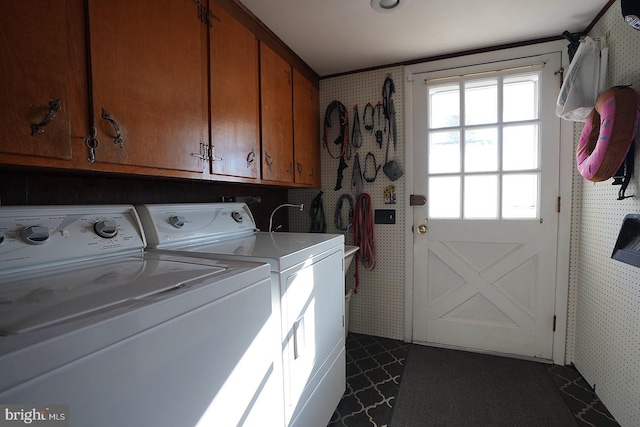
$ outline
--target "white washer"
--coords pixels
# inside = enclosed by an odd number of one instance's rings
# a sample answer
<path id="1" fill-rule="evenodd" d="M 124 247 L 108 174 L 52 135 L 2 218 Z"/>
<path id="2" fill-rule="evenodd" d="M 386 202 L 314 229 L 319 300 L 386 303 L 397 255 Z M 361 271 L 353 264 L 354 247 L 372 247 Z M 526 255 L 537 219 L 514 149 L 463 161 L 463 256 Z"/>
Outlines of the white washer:
<path id="1" fill-rule="evenodd" d="M 274 420 L 274 425 L 284 424 L 281 374 L 278 370 L 279 358 L 279 313 L 272 310 L 270 272 L 266 264 L 226 260 L 202 259 L 166 254 L 144 252 L 145 240 L 134 206 L 100 206 L 0 207 L 0 402 L 24 405 L 67 404 L 70 426 L 264 426 L 265 420 Z"/>
<path id="2" fill-rule="evenodd" d="M 249 208 L 244 203 L 212 203 L 210 204 L 144 205 L 137 207 L 148 241 L 148 247 L 168 253 L 188 254 L 218 258 L 266 262 L 270 264 L 273 287 L 274 306 L 280 306 L 285 404 L 286 425 L 300 427 L 326 427 L 345 390 L 346 384 L 344 330 L 344 235 L 304 233 L 275 233 L 259 232 Z"/>

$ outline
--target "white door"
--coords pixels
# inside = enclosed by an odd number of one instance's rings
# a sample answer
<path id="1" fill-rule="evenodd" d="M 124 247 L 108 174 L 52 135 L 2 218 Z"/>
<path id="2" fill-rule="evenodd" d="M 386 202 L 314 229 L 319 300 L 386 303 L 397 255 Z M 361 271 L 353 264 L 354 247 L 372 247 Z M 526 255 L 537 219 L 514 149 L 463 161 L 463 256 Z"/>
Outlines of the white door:
<path id="1" fill-rule="evenodd" d="M 425 195 L 428 203 L 414 208 L 414 341 L 439 345 L 551 359 L 553 347 L 554 307 L 558 226 L 559 164 L 560 123 L 554 112 L 559 87 L 560 53 L 511 61 L 415 75 L 412 87 L 414 135 L 414 193 Z"/>

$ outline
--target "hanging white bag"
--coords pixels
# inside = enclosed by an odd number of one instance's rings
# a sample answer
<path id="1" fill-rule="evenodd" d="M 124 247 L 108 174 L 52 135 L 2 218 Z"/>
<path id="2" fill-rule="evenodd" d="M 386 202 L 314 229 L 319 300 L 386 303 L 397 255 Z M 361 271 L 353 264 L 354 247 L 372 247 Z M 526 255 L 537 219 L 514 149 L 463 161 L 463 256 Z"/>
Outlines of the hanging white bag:
<path id="1" fill-rule="evenodd" d="M 608 48 L 600 48 L 598 41 L 587 36 L 580 40 L 580 44 L 570 65 L 559 94 L 556 107 L 556 115 L 566 120 L 582 122 L 586 121 L 600 94 L 608 88 L 607 79 Z"/>

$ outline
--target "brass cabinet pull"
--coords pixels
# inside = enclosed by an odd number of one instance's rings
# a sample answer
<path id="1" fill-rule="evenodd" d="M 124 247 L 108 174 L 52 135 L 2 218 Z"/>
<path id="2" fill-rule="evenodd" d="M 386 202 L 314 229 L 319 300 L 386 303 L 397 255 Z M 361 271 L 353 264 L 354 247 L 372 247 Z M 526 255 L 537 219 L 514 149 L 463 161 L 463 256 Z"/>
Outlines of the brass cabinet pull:
<path id="1" fill-rule="evenodd" d="M 110 122 L 113 127 L 115 134 L 114 139 L 114 143 L 120 147 L 121 149 L 123 146 L 123 138 L 122 140 L 120 129 L 117 123 L 111 116 L 103 107 L 102 110 L 102 118 L 107 121 Z"/>
<path id="2" fill-rule="evenodd" d="M 271 169 L 272 171 L 273 161 L 271 157 L 267 151 L 266 150 L 264 151 L 265 157 L 265 161 L 270 171 Z"/>
<path id="3" fill-rule="evenodd" d="M 255 151 L 253 147 L 250 152 L 248 154 L 246 159 L 247 161 L 247 168 L 250 168 L 255 159 Z"/>
<path id="4" fill-rule="evenodd" d="M 35 123 L 31 125 L 32 131 L 32 137 L 38 134 L 44 132 L 44 127 L 50 124 L 50 122 L 54 119 L 56 115 L 61 109 L 61 99 L 57 99 L 49 102 L 49 112 L 41 122 L 36 124 Z"/>

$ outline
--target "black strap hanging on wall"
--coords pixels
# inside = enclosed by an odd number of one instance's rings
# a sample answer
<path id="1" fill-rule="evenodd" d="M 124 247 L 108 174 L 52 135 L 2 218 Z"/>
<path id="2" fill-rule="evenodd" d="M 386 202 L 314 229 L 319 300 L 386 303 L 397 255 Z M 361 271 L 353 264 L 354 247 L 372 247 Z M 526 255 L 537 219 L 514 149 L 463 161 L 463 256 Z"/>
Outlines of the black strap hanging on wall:
<path id="1" fill-rule="evenodd" d="M 374 108 L 372 104 L 368 102 L 365 106 L 363 114 L 363 119 L 365 130 L 369 131 L 370 134 L 372 134 L 374 129 Z M 369 111 L 370 115 L 370 121 L 367 120 L 367 115 Z"/>
<path id="2" fill-rule="evenodd" d="M 344 194 L 339 197 L 336 205 L 336 209 L 334 215 L 334 221 L 335 227 L 339 230 L 343 231 L 351 229 L 353 220 L 354 202 L 353 198 L 348 194 Z M 348 223 L 345 225 L 342 218 L 342 207 L 345 200 L 349 203 L 348 219 Z"/>
<path id="3" fill-rule="evenodd" d="M 356 197 L 363 191 L 363 187 L 362 174 L 359 159 L 359 154 L 356 152 L 355 156 L 352 174 L 352 183 L 353 191 Z"/>
<path id="4" fill-rule="evenodd" d="M 360 123 L 358 107 L 357 103 L 354 107 L 354 114 L 352 132 L 352 141 L 351 143 L 353 147 L 358 148 L 362 146 L 362 134 L 360 126 Z"/>
<path id="5" fill-rule="evenodd" d="M 310 233 L 326 233 L 326 225 L 323 206 L 322 196 L 323 192 L 321 190 L 316 197 L 312 200 L 311 205 L 310 212 L 311 222 Z"/>
<path id="6" fill-rule="evenodd" d="M 348 144 L 348 114 L 347 110 L 343 104 L 336 100 L 333 100 L 328 106 L 325 112 L 324 126 L 323 139 L 323 143 L 331 157 L 337 159 L 344 156 L 346 148 Z M 331 121 L 332 113 L 337 110 L 340 129 L 338 137 L 332 143 L 340 146 L 340 154 L 334 155 L 331 150 L 329 142 L 327 141 L 328 135 L 328 128 L 332 127 Z"/>
<path id="7" fill-rule="evenodd" d="M 396 160 L 388 160 L 391 135 L 394 132 L 389 132 L 388 136 L 386 152 L 385 157 L 385 163 L 383 167 L 383 173 L 392 181 L 399 179 L 404 173 L 401 167 Z M 391 101 L 390 106 L 391 113 L 389 114 L 394 118 L 393 121 L 395 124 L 395 112 L 393 104 L 393 101 Z M 394 154 L 396 149 L 395 138 L 394 140 Z"/>
<path id="8" fill-rule="evenodd" d="M 336 184 L 334 188 L 334 191 L 338 191 L 342 188 L 343 172 L 348 166 L 344 158 L 345 157 L 341 155 L 337 172 L 337 177 Z"/>
<path id="9" fill-rule="evenodd" d="M 619 190 L 617 200 L 622 200 L 628 198 L 634 197 L 634 195 L 626 196 L 625 193 L 634 172 L 634 161 L 635 151 L 634 144 L 633 141 L 623 163 L 613 177 L 614 181 L 613 181 L 612 185 L 620 185 L 621 187 Z"/>
<path id="10" fill-rule="evenodd" d="M 375 156 L 372 152 L 368 152 L 365 158 L 364 167 L 364 169 L 362 175 L 365 181 L 370 182 L 374 182 L 377 177 L 378 172 L 382 166 L 377 164 Z M 367 174 L 367 166 L 369 158 L 372 158 L 373 163 L 374 175 L 373 177 L 368 177 Z"/>
<path id="11" fill-rule="evenodd" d="M 374 121 L 375 135 L 376 141 L 381 149 L 382 148 L 384 131 L 382 126 L 383 120 L 382 110 L 383 110 L 382 103 L 378 102 L 374 109 Z M 386 124 L 385 127 L 386 129 Z"/>
<path id="12" fill-rule="evenodd" d="M 388 74 L 383 84 L 382 92 L 383 102 L 383 109 L 385 118 L 388 119 L 390 118 L 390 105 L 392 97 L 395 92 L 395 85 L 389 74 Z"/>

